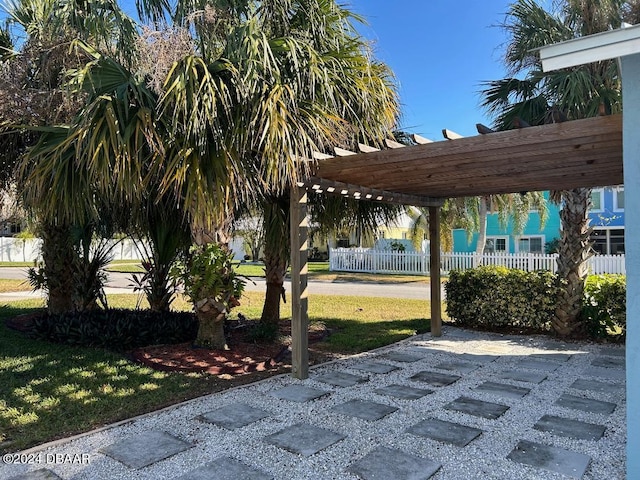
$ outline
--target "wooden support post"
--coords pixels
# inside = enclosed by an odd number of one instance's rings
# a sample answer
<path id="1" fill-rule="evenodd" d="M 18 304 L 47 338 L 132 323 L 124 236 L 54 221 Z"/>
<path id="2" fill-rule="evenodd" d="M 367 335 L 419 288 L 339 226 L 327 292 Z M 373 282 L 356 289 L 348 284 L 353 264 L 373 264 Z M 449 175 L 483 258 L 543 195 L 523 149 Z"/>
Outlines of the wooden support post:
<path id="1" fill-rule="evenodd" d="M 291 253 L 291 273 L 292 343 L 292 376 L 298 379 L 306 379 L 309 375 L 308 344 L 308 302 L 307 279 L 308 270 L 307 263 L 307 244 L 308 232 L 307 209 L 307 193 L 306 188 L 295 185 L 291 188 L 290 209 Z"/>
<path id="2" fill-rule="evenodd" d="M 441 266 L 440 255 L 440 207 L 429 207 L 429 227 L 430 249 L 430 282 L 431 304 L 431 336 L 436 337 L 441 336 L 441 287 L 440 270 Z"/>

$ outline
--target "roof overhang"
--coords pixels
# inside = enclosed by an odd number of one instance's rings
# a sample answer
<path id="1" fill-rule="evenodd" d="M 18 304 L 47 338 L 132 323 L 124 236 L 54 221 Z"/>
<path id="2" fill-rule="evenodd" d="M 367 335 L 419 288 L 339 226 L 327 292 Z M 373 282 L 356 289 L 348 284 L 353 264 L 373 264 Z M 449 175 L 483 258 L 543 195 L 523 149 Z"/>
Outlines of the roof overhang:
<path id="1" fill-rule="evenodd" d="M 616 58 L 640 52 L 640 25 L 633 25 L 614 30 L 579 38 L 548 46 L 539 49 L 542 66 L 545 72 Z"/>
<path id="2" fill-rule="evenodd" d="M 592 187 L 623 184 L 622 141 L 622 115 L 612 115 L 493 133 L 425 144 L 318 160 L 314 176 L 320 179 L 430 199 L 548 190 L 568 190 L 581 187 Z"/>

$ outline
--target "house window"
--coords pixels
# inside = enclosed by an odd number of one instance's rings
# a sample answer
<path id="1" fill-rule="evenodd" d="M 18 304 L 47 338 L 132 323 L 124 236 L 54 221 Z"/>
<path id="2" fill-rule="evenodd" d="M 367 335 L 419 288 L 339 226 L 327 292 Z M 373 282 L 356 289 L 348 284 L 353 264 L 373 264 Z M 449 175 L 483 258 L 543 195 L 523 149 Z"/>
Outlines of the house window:
<path id="1" fill-rule="evenodd" d="M 591 193 L 591 197 L 590 198 L 591 202 L 590 209 L 591 212 L 604 212 L 604 189 L 593 189 Z"/>
<path id="2" fill-rule="evenodd" d="M 407 238 L 407 232 L 403 232 L 402 235 L 402 239 L 406 240 Z"/>
<path id="3" fill-rule="evenodd" d="M 337 241 L 337 248 L 349 248 L 350 242 L 349 243 L 349 238 L 338 238 Z"/>
<path id="4" fill-rule="evenodd" d="M 597 254 L 625 254 L 624 229 L 622 228 L 615 229 L 593 229 L 589 239 L 592 243 L 592 247 Z"/>
<path id="5" fill-rule="evenodd" d="M 522 237 L 518 239 L 518 251 L 525 253 L 543 253 L 544 241 L 544 237 L 540 236 L 536 236 L 534 237 Z"/>
<path id="6" fill-rule="evenodd" d="M 623 186 L 618 188 L 614 188 L 613 192 L 614 206 L 614 211 L 624 211 L 624 190 Z"/>
<path id="7" fill-rule="evenodd" d="M 485 246 L 484 253 L 506 253 L 508 250 L 508 241 L 507 237 L 487 237 Z"/>

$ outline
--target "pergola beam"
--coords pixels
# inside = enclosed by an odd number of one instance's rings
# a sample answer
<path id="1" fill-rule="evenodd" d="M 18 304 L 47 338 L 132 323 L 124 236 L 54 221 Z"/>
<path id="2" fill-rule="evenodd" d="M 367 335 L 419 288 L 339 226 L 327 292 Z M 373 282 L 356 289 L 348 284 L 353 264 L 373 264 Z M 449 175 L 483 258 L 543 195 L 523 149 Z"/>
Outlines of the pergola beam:
<path id="1" fill-rule="evenodd" d="M 353 197 L 386 203 L 427 207 L 434 206 L 442 206 L 444 202 L 444 198 L 437 198 L 418 195 L 411 195 L 376 189 L 348 183 L 333 181 L 315 177 L 312 177 L 300 182 L 300 185 L 307 187 L 319 193 L 323 193 Z"/>

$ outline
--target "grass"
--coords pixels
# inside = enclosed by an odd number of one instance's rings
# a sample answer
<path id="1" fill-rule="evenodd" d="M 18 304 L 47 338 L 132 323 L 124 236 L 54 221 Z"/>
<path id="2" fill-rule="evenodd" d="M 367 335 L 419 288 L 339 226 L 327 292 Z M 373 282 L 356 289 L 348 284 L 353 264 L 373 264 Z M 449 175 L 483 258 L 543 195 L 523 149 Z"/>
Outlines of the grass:
<path id="1" fill-rule="evenodd" d="M 24 280 L 16 279 L 0 279 L 0 293 L 12 292 L 21 291 L 28 291 L 33 289 L 28 282 Z"/>
<path id="2" fill-rule="evenodd" d="M 0 309 L 0 452 L 17 451 L 31 446 L 91 429 L 182 401 L 226 388 L 229 384 L 225 379 L 211 375 L 158 372 L 131 362 L 121 354 L 105 350 L 54 344 L 28 338 L 4 326 L 4 319 L 28 312 L 42 306 L 42 300 L 29 300 L 12 303 Z M 328 352 L 351 354 L 382 346 L 428 329 L 429 301 L 416 300 L 311 295 L 309 303 L 310 322 L 323 322 L 332 333 L 328 339 L 313 346 Z M 233 316 L 239 312 L 250 318 L 259 318 L 264 296 L 257 292 L 247 292 Z M 110 306 L 134 308 L 137 295 L 109 295 Z M 177 309 L 190 309 L 190 305 L 180 297 L 173 306 Z M 288 305 L 283 305 L 283 318 L 289 318 Z"/>

